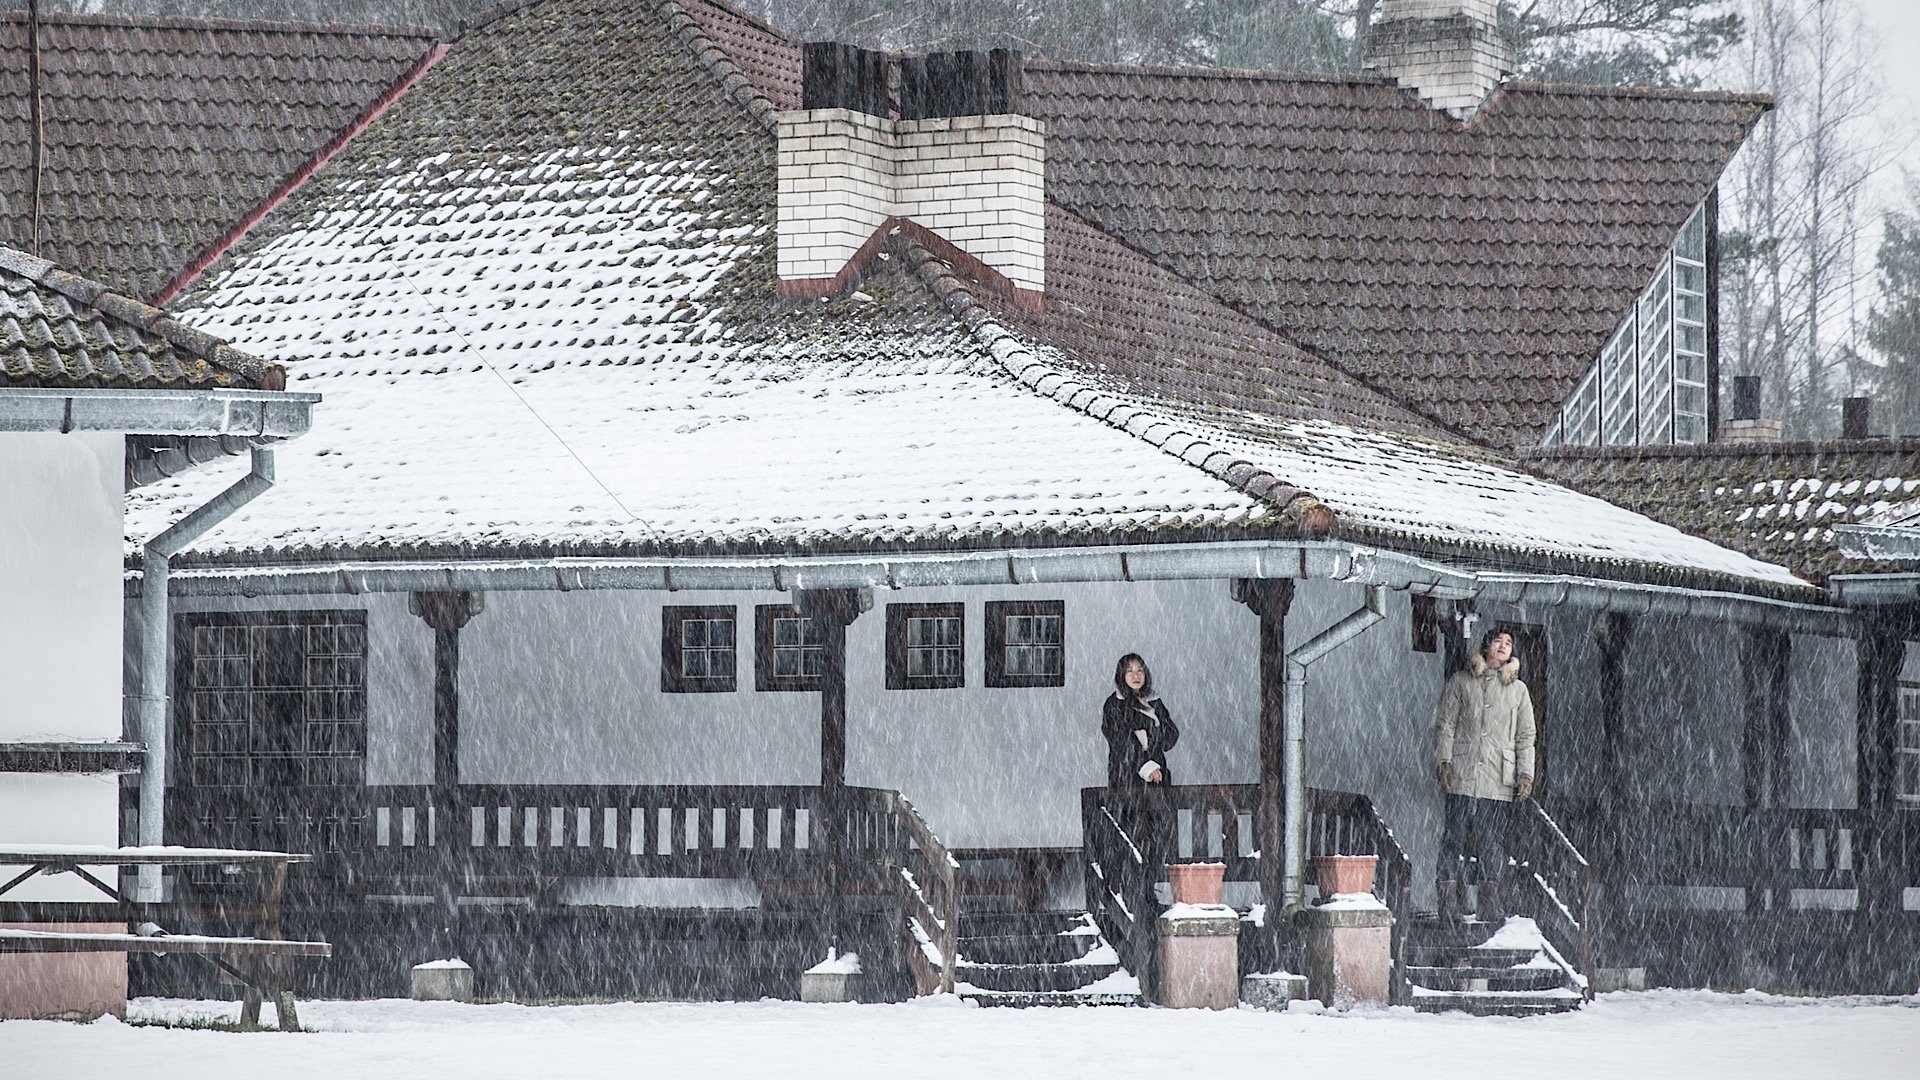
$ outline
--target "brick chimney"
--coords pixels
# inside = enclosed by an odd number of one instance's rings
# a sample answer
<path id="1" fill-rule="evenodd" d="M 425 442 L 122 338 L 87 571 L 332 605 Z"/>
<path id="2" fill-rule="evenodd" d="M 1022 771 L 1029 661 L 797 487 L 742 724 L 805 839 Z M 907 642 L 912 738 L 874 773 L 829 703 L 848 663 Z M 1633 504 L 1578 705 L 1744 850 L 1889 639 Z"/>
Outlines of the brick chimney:
<path id="1" fill-rule="evenodd" d="M 780 295 L 792 297 L 826 296 L 841 292 L 894 228 L 907 229 L 970 275 L 1029 307 L 1039 307 L 1044 285 L 1044 124 L 1019 112 L 1021 61 L 1017 51 L 958 52 L 897 59 L 842 44 L 808 44 L 804 50 L 803 108 L 778 115 L 778 266 Z"/>
<path id="2" fill-rule="evenodd" d="M 1497 0 L 1382 0 L 1378 12 L 1366 33 L 1364 66 L 1396 80 L 1402 88 L 1414 89 L 1426 104 L 1464 120 L 1475 114 L 1502 80 L 1516 69 L 1516 51 L 1497 29 Z"/>
<path id="3" fill-rule="evenodd" d="M 1726 416 L 1721 422 L 1718 442 L 1735 444 L 1746 443 L 1780 442 L 1782 437 L 1782 422 L 1778 419 L 1761 418 L 1761 381 L 1759 376 L 1742 375 L 1732 377 L 1732 400 Z"/>

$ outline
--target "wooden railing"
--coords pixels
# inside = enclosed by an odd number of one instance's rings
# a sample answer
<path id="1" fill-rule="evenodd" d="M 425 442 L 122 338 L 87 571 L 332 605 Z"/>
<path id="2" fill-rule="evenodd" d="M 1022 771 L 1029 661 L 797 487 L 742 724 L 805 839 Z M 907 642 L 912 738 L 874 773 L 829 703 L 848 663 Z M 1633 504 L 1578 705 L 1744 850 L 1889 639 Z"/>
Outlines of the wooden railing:
<path id="1" fill-rule="evenodd" d="M 301 876 L 355 892 L 402 885 L 436 872 L 444 858 L 456 859 L 465 877 L 525 880 L 578 876 L 742 877 L 769 878 L 810 876 L 825 856 L 819 787 L 690 785 L 630 786 L 536 785 L 463 785 L 456 790 L 447 823 L 430 786 L 383 786 L 293 793 L 278 803 L 208 788 L 169 793 L 169 836 L 211 846 L 241 846 L 312 852 L 317 860 Z M 844 809 L 850 860 L 891 849 L 894 835 L 886 792 L 850 787 Z"/>
<path id="2" fill-rule="evenodd" d="M 1087 894 L 1095 920 L 1136 974 L 1152 967 L 1157 906 L 1152 885 L 1163 876 L 1158 866 L 1149 866 L 1153 846 L 1130 834 L 1127 823 L 1141 819 L 1140 792 L 1090 788 L 1082 790 L 1083 841 L 1087 862 Z M 1406 924 L 1411 915 L 1412 863 L 1368 798 L 1355 793 L 1308 789 L 1308 855 L 1371 854 L 1379 856 L 1374 891 L 1395 915 L 1393 948 L 1396 995 L 1405 995 Z M 1260 861 L 1269 855 L 1257 848 L 1255 823 L 1261 800 L 1259 785 L 1171 786 L 1158 794 L 1166 800 L 1165 816 L 1172 829 L 1171 849 L 1161 854 L 1171 860 L 1224 862 L 1227 881 L 1258 881 Z M 1269 911 L 1267 926 L 1278 928 L 1281 912 Z M 1271 797 L 1276 810 L 1282 798 L 1277 792 Z"/>
<path id="3" fill-rule="evenodd" d="M 889 792 L 889 800 L 900 831 L 890 868 L 902 918 L 901 941 L 908 969 L 913 973 L 917 994 L 950 993 L 954 991 L 961 906 L 959 863 L 905 797 Z"/>
<path id="4" fill-rule="evenodd" d="M 1849 809 L 1760 808 L 1680 803 L 1628 803 L 1611 812 L 1601 800 L 1554 799 L 1548 807 L 1576 845 L 1588 854 L 1608 882 L 1671 886 L 1703 886 L 1747 889 L 1751 901 L 1766 893 L 1788 890 L 1851 890 L 1859 888 L 1871 845 L 1885 881 L 1920 887 L 1920 811 L 1901 809 L 1872 813 Z"/>
<path id="5" fill-rule="evenodd" d="M 1596 932 L 1592 899 L 1597 879 L 1592 865 L 1537 799 L 1521 803 L 1515 821 L 1514 849 L 1522 866 L 1521 882 L 1522 894 L 1531 914 L 1550 941 L 1577 943 L 1576 961 L 1589 999 L 1592 995 L 1596 968 Z"/>

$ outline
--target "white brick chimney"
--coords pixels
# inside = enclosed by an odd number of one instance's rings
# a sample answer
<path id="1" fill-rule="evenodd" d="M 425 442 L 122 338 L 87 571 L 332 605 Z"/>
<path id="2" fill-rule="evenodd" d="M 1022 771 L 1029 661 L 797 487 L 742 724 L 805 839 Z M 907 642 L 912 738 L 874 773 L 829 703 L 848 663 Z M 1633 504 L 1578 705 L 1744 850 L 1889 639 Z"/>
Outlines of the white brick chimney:
<path id="1" fill-rule="evenodd" d="M 1015 300 L 1037 307 L 1044 288 L 1044 124 L 1007 110 L 907 119 L 878 115 L 886 97 L 860 81 L 871 81 L 876 67 L 867 61 L 846 65 L 853 75 L 831 72 L 816 81 L 815 54 L 809 51 L 809 98 L 854 102 L 785 112 L 778 115 L 778 271 L 782 296 L 827 296 L 840 292 L 893 228 L 908 227 L 976 276 L 1007 289 Z M 903 72 L 918 79 L 918 90 L 902 103 L 906 112 L 956 112 L 1010 105 L 1003 73 L 999 93 L 944 93 L 940 82 L 957 69 L 935 65 L 933 92 L 928 95 L 925 66 Z M 984 59 L 966 75 L 986 72 Z"/>
<path id="2" fill-rule="evenodd" d="M 1403 87 L 1415 90 L 1425 103 L 1465 120 L 1477 112 L 1500 82 L 1516 68 L 1516 51 L 1497 30 L 1497 0 L 1383 0 L 1366 35 L 1365 66 L 1395 79 Z"/>

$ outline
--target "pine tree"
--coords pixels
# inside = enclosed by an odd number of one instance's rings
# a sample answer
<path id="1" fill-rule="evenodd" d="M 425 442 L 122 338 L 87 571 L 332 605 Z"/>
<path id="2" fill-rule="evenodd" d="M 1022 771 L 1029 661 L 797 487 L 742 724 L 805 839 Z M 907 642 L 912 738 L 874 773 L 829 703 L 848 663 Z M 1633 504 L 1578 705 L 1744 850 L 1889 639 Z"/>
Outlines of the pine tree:
<path id="1" fill-rule="evenodd" d="M 1920 218 L 1911 213 L 1892 212 L 1886 215 L 1882 240 L 1877 255 L 1879 302 L 1873 305 L 1868 316 L 1867 341 L 1886 364 L 1881 375 L 1881 395 L 1885 400 L 1891 429 L 1901 433 L 1920 432 Z"/>

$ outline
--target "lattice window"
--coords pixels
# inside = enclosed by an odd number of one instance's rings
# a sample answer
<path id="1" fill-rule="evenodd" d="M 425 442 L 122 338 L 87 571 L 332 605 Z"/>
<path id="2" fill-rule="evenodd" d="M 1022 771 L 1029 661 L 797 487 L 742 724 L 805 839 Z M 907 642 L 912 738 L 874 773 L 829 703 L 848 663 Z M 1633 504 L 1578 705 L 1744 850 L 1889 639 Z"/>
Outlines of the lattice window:
<path id="1" fill-rule="evenodd" d="M 821 689 L 826 665 L 825 633 L 818 621 L 803 616 L 789 606 L 761 605 L 756 608 L 756 689 L 761 691 L 816 690 Z"/>
<path id="2" fill-rule="evenodd" d="M 1895 754 L 1895 794 L 1901 801 L 1920 802 L 1920 685 L 1902 683 L 1899 690 L 1898 725 Z"/>
<path id="3" fill-rule="evenodd" d="M 202 787 L 360 786 L 365 777 L 367 648 L 364 612 L 294 612 L 237 615 L 193 615 L 182 617 L 185 650 L 182 695 L 187 782 Z"/>
<path id="4" fill-rule="evenodd" d="M 1613 445 L 1691 443 L 1706 441 L 1709 399 L 1708 238 L 1705 204 L 1695 209 L 1648 284 L 1584 378 L 1575 387 L 1542 442 L 1546 445 Z"/>
<path id="5" fill-rule="evenodd" d="M 892 689 L 945 689 L 961 687 L 965 683 L 964 608 L 959 604 L 889 604 L 887 610 L 887 686 Z"/>
<path id="6" fill-rule="evenodd" d="M 1059 686 L 1064 684 L 1064 603 L 1060 601 L 1010 601 L 987 603 L 986 685 L 1004 687 Z"/>
<path id="7" fill-rule="evenodd" d="M 736 610 L 730 606 L 668 607 L 663 608 L 662 653 L 662 688 L 664 692 L 731 692 L 737 688 Z"/>

